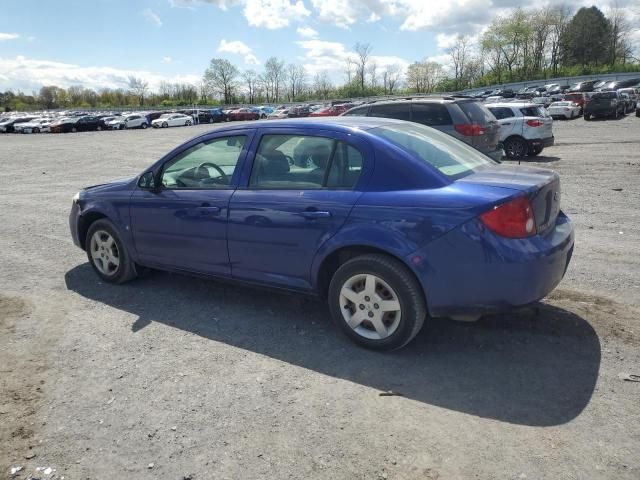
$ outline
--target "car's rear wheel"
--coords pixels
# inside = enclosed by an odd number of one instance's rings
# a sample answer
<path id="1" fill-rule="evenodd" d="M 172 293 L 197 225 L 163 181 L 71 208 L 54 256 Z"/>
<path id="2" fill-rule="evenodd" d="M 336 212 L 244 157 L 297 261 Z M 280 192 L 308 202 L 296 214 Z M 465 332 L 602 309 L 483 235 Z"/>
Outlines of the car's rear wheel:
<path id="1" fill-rule="evenodd" d="M 539 146 L 535 147 L 532 147 L 529 151 L 529 155 L 532 156 L 536 156 L 540 154 L 543 150 L 543 147 Z"/>
<path id="2" fill-rule="evenodd" d="M 76 133 L 78 131 L 76 127 L 72 127 L 71 131 L 72 133 Z"/>
<path id="3" fill-rule="evenodd" d="M 142 123 L 141 126 L 142 129 L 147 129 L 148 125 L 147 123 Z"/>
<path id="4" fill-rule="evenodd" d="M 40 129 L 37 127 L 36 126 L 33 130 L 32 129 L 33 133 L 40 133 Z"/>
<path id="5" fill-rule="evenodd" d="M 506 140 L 504 144 L 504 148 L 506 156 L 510 159 L 515 160 L 519 160 L 525 157 L 527 154 L 528 149 L 527 144 L 522 138 L 517 137 L 513 137 Z"/>
<path id="6" fill-rule="evenodd" d="M 584 120 L 586 121 L 590 121 L 591 119 L 591 115 L 586 113 L 584 115 Z"/>
<path id="7" fill-rule="evenodd" d="M 210 119 L 209 117 L 209 122 L 210 124 L 214 123 L 214 119 L 212 116 Z"/>
<path id="8" fill-rule="evenodd" d="M 85 245 L 88 258 L 94 270 L 100 278 L 109 283 L 123 283 L 132 279 L 136 276 L 135 266 L 131 260 L 126 248 L 112 223 L 106 219 L 100 219 L 91 224 L 88 230 Z"/>
<path id="9" fill-rule="evenodd" d="M 190 126 L 192 125 L 192 121 L 191 120 L 187 120 L 185 123 L 185 126 Z"/>
<path id="10" fill-rule="evenodd" d="M 371 254 L 353 258 L 340 266 L 334 275 L 329 286 L 328 302 L 333 319 L 354 342 L 364 347 L 379 350 L 392 350 L 402 347 L 412 340 L 422 327 L 426 316 L 426 304 L 421 287 L 409 269 L 400 262 L 388 256 L 380 254 Z"/>

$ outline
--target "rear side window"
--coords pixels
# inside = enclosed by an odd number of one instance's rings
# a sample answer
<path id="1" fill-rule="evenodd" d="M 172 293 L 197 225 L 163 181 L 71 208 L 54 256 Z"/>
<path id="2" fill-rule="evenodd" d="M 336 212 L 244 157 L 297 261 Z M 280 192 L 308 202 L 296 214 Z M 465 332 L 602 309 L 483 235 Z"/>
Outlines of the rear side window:
<path id="1" fill-rule="evenodd" d="M 412 106 L 412 121 L 418 123 L 429 126 L 436 126 L 451 125 L 453 122 L 446 106 L 439 103 L 414 103 Z"/>
<path id="2" fill-rule="evenodd" d="M 598 98 L 613 99 L 617 98 L 617 93 L 615 92 L 601 92 L 594 94 L 592 98 Z"/>
<path id="3" fill-rule="evenodd" d="M 510 118 L 515 117 L 515 115 L 513 111 L 509 108 L 505 107 L 489 107 L 489 109 L 492 113 L 498 120 Z"/>
<path id="4" fill-rule="evenodd" d="M 345 188 L 352 188 L 356 183 L 362 170 L 363 160 L 361 153 L 355 148 L 343 142 L 338 142 L 335 150 L 330 172 L 327 182 L 327 187 L 334 188 L 340 187 Z"/>
<path id="5" fill-rule="evenodd" d="M 390 103 L 392 104 L 372 105 L 370 111 L 369 116 L 376 117 L 390 118 L 409 121 L 411 118 L 411 105 L 407 103 Z"/>
<path id="6" fill-rule="evenodd" d="M 367 116 L 368 105 L 364 107 L 354 108 L 349 110 L 342 115 L 346 116 Z"/>
<path id="7" fill-rule="evenodd" d="M 462 102 L 456 103 L 469 119 L 473 123 L 483 125 L 496 120 L 493 114 L 483 105 L 478 102 L 474 101 L 470 102 Z"/>

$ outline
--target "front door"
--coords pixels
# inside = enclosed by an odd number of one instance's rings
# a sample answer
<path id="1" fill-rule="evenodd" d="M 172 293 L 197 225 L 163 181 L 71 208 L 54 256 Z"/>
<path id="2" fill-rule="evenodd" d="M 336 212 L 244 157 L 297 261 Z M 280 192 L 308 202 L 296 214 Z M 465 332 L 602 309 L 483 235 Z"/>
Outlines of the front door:
<path id="1" fill-rule="evenodd" d="M 246 188 L 238 188 L 230 201 L 228 234 L 229 254 L 234 278 L 299 289 L 309 289 L 311 264 L 318 249 L 342 227 L 361 192 L 355 189 L 363 169 L 363 147 L 357 148 L 336 136 L 319 136 L 300 133 L 275 133 L 283 129 L 270 129 L 260 140 Z M 294 158 L 306 158 L 306 162 L 295 162 Z"/>
<path id="2" fill-rule="evenodd" d="M 131 226 L 136 250 L 140 262 L 147 265 L 167 267 L 214 275 L 229 275 L 230 271 L 226 237 L 228 206 L 237 181 L 237 167 L 246 154 L 246 148 L 249 143 L 247 135 L 234 132 L 233 136 L 216 137 L 201 141 L 178 153 L 166 162 L 156 176 L 161 184 L 157 190 L 135 189 L 130 202 Z"/>

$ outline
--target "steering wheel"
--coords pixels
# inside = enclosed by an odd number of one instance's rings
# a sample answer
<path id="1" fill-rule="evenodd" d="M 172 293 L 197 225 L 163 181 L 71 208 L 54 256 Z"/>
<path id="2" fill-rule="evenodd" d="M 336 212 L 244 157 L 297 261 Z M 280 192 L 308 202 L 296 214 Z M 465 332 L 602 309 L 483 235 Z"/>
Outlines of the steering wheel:
<path id="1" fill-rule="evenodd" d="M 198 172 L 199 173 L 202 168 L 211 167 L 215 169 L 220 175 L 220 178 L 226 183 L 228 183 L 228 177 L 221 168 L 217 165 L 211 162 L 203 162 L 197 167 L 196 172 Z"/>

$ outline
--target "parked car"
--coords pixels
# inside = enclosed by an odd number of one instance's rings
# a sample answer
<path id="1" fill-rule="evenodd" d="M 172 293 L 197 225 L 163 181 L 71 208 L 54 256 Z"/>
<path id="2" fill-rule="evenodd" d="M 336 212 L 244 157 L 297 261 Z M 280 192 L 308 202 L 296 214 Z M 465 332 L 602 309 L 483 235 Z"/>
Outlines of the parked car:
<path id="1" fill-rule="evenodd" d="M 18 116 L 14 117 L 9 117 L 0 122 L 0 133 L 14 133 L 15 129 L 14 125 L 28 122 L 33 120 L 37 117 L 31 116 Z"/>
<path id="2" fill-rule="evenodd" d="M 594 94 L 585 105 L 584 110 L 584 119 L 589 120 L 593 117 L 612 117 L 616 119 L 625 114 L 626 104 L 617 91 L 602 91 Z"/>
<path id="3" fill-rule="evenodd" d="M 45 116 L 40 118 L 36 118 L 32 120 L 14 125 L 15 131 L 21 133 L 33 133 L 50 132 L 50 126 L 53 120 Z"/>
<path id="4" fill-rule="evenodd" d="M 307 117 L 309 116 L 311 112 L 310 113 L 309 107 L 305 106 L 296 106 L 289 109 L 288 117 L 291 118 L 298 118 Z"/>
<path id="5" fill-rule="evenodd" d="M 628 93 L 622 92 L 622 88 L 621 90 L 618 90 L 620 101 L 624 102 L 624 114 L 626 114 L 636 109 L 633 101 L 629 95 Z"/>
<path id="6" fill-rule="evenodd" d="M 572 92 L 590 92 L 594 90 L 594 85 L 598 83 L 598 81 L 596 80 L 592 80 L 590 81 L 584 81 L 575 83 L 570 86 L 569 90 L 570 94 Z"/>
<path id="7" fill-rule="evenodd" d="M 168 114 L 163 114 L 158 118 L 152 121 L 152 126 L 155 128 L 164 128 L 180 126 L 189 126 L 193 124 L 193 120 L 190 116 L 179 113 L 170 113 Z"/>
<path id="8" fill-rule="evenodd" d="M 600 91 L 613 90 L 618 90 L 623 88 L 634 87 L 640 83 L 640 78 L 634 78 L 630 79 L 620 80 L 607 82 L 602 85 L 598 87 Z"/>
<path id="9" fill-rule="evenodd" d="M 287 109 L 278 109 L 273 112 L 267 116 L 267 119 L 279 119 L 288 118 L 289 110 Z"/>
<path id="10" fill-rule="evenodd" d="M 639 98 L 640 88 L 631 87 L 629 88 L 623 88 L 618 90 L 619 93 L 623 93 L 628 95 L 630 100 L 630 106 L 629 111 L 635 110 Z"/>
<path id="11" fill-rule="evenodd" d="M 549 115 L 554 119 L 559 118 L 572 119 L 581 116 L 580 112 L 581 110 L 579 105 L 570 101 L 557 101 L 559 102 L 554 102 L 549 106 L 548 111 Z"/>
<path id="12" fill-rule="evenodd" d="M 236 110 L 230 111 L 228 115 L 231 121 L 237 121 L 256 120 L 260 119 L 260 113 L 249 108 L 241 108 Z"/>
<path id="13" fill-rule="evenodd" d="M 529 102 L 519 103 L 515 102 L 490 104 L 486 107 L 491 111 L 500 124 L 500 140 L 504 146 L 505 153 L 508 158 L 514 160 L 522 160 L 526 155 L 535 156 L 541 153 L 544 148 L 554 145 L 553 120 L 540 105 Z"/>
<path id="14" fill-rule="evenodd" d="M 145 114 L 139 113 L 141 114 L 132 114 L 121 117 L 117 117 L 107 123 L 109 128 L 114 130 L 131 129 L 139 128 L 144 129 L 148 128 L 149 124 L 148 120 Z"/>
<path id="15" fill-rule="evenodd" d="M 368 349 L 389 350 L 405 346 L 419 332 L 426 318 L 443 317 L 472 320 L 486 313 L 530 304 L 549 294 L 563 278 L 573 252 L 574 238 L 573 225 L 560 208 L 560 180 L 557 173 L 544 169 L 502 165 L 448 135 L 423 125 L 384 118 L 334 118 L 285 120 L 267 127 L 260 123 L 223 126 L 192 139 L 171 151 L 136 177 L 86 188 L 74 195 L 69 220 L 73 243 L 83 249 L 100 282 L 120 284 L 134 278 L 143 267 L 194 273 L 311 294 L 327 300 L 331 316 L 350 339 Z M 310 138 L 308 155 L 315 163 L 309 168 L 292 167 L 288 159 L 296 145 Z M 127 211 L 126 219 L 117 212 Z"/>
<path id="16" fill-rule="evenodd" d="M 563 100 L 572 102 L 577 104 L 580 108 L 580 115 L 582 115 L 587 96 L 584 92 L 575 92 L 573 93 L 567 93 L 563 95 Z"/>
<path id="17" fill-rule="evenodd" d="M 337 105 L 333 106 L 321 108 L 309 114 L 310 117 L 317 117 L 336 116 L 340 115 L 348 110 L 345 105 Z"/>
<path id="18" fill-rule="evenodd" d="M 213 119 L 213 123 L 220 122 L 228 122 L 229 120 L 228 116 L 219 108 L 213 108 L 208 111 Z"/>
<path id="19" fill-rule="evenodd" d="M 550 97 L 546 96 L 537 96 L 539 97 L 534 97 L 529 100 L 532 103 L 534 103 L 543 107 L 544 108 L 548 108 L 553 101 L 554 100 Z"/>
<path id="20" fill-rule="evenodd" d="M 636 106 L 636 117 L 640 117 L 640 103 L 637 103 Z"/>
<path id="21" fill-rule="evenodd" d="M 63 119 L 59 122 L 55 122 L 50 125 L 50 131 L 53 133 L 64 133 L 88 131 L 95 131 L 104 129 L 101 121 L 98 117 L 90 115 L 85 116 L 75 117 L 70 117 Z"/>
<path id="22" fill-rule="evenodd" d="M 362 116 L 392 118 L 410 121 L 429 126 L 444 132 L 476 148 L 495 160 L 501 160 L 503 148 L 500 142 L 500 127 L 496 119 L 483 103 L 471 98 L 458 98 L 446 96 L 447 97 L 418 97 L 408 100 L 376 102 L 351 109 L 342 116 Z"/>

